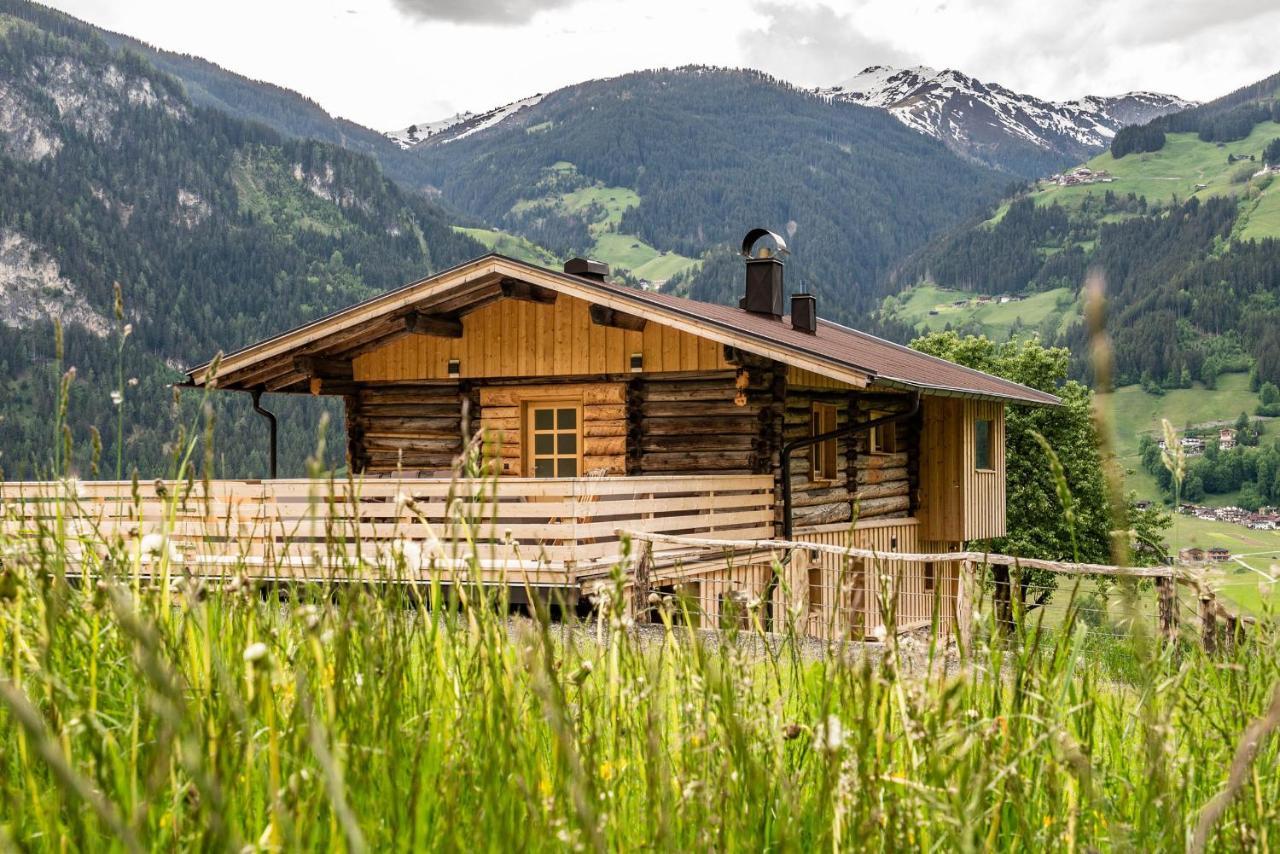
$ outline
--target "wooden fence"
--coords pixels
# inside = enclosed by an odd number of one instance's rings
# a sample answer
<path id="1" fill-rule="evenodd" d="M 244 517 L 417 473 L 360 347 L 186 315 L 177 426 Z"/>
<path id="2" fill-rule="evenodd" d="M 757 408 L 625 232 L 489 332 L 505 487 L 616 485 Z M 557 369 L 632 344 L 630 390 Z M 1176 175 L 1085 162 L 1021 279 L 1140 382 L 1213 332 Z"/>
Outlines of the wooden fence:
<path id="1" fill-rule="evenodd" d="M 992 600 L 997 626 L 1013 626 L 1014 579 L 1022 570 L 1043 570 L 1068 576 L 1150 579 L 1154 582 L 1159 636 L 1169 642 L 1181 636 L 1181 611 L 1188 607 L 1180 602 L 1177 591 L 1180 585 L 1192 592 L 1200 640 L 1208 651 L 1233 643 L 1249 620 L 1225 605 L 1196 571 L 1173 566 L 1129 567 L 1044 560 L 973 551 L 916 553 L 859 546 L 856 528 L 846 536 L 847 545 L 818 542 L 812 537 L 794 540 L 731 540 L 640 531 L 621 531 L 661 555 L 664 548 L 697 549 L 766 555 L 783 568 L 780 582 L 755 589 L 770 591 L 772 612 L 809 615 L 795 623 L 798 631 L 815 636 L 860 639 L 936 624 L 942 632 L 954 631 L 960 644 L 968 645 L 972 636 L 980 581 L 977 571 L 990 566 L 993 577 Z M 842 566 L 838 581 L 817 593 L 811 585 L 813 566 Z M 903 578 L 933 577 L 930 596 L 920 597 Z M 665 577 L 660 572 L 644 578 L 645 584 L 661 588 Z M 922 623 L 919 613 L 923 601 L 931 601 L 931 614 Z M 828 597 L 821 608 L 813 608 L 817 595 Z M 724 606 L 703 602 L 700 607 L 712 609 Z M 899 607 L 905 605 L 904 619 L 898 619 Z M 634 601 L 641 602 L 645 591 L 638 591 Z M 908 572 L 906 567 L 920 567 L 920 571 Z"/>
<path id="2" fill-rule="evenodd" d="M 154 546 L 142 554 L 144 543 L 164 542 L 165 556 L 199 573 L 248 572 L 271 578 L 379 576 L 393 557 L 412 571 L 479 569 L 485 583 L 575 584 L 581 574 L 608 570 L 619 558 L 619 527 L 646 532 L 752 540 L 773 534 L 773 482 L 770 476 L 736 476 L 545 479 L 517 478 L 462 480 L 428 479 L 299 480 L 180 482 L 29 482 L 0 484 L 0 533 L 61 548 L 77 567 L 112 543 L 128 544 L 143 566 L 160 562 Z"/>

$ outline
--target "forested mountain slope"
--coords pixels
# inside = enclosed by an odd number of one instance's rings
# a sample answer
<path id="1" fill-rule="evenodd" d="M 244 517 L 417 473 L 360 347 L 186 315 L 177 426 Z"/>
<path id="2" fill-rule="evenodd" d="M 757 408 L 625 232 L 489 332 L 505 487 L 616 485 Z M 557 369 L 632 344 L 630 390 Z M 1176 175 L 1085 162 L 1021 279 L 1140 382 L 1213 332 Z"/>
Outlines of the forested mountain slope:
<path id="1" fill-rule="evenodd" d="M 117 51 L 82 24 L 39 7 L 2 0 L 0 11 L 0 450 L 5 476 L 25 474 L 51 458 L 57 379 L 52 318 L 61 317 L 65 333 L 64 366 L 76 366 L 70 413 L 73 438 L 86 449 L 91 426 L 101 432 L 105 459 L 114 460 L 117 409 L 112 396 L 122 326 L 131 324 L 124 375 L 140 382 L 124 389 L 125 456 L 152 476 L 158 472 L 176 415 L 167 384 L 178 378 L 175 368 L 239 346 L 484 251 L 477 243 L 454 231 L 434 204 L 387 181 L 374 161 L 332 145 L 284 139 L 273 131 L 191 102 L 178 82 L 135 54 Z M 229 474 L 263 474 L 263 427 L 242 402 L 226 404 L 220 442 Z M 295 472 L 309 436 L 285 430 L 295 443 L 282 449 Z M 301 406 L 277 400 L 286 422 Z M 115 284 L 122 294 L 124 318 L 116 318 Z"/>
<path id="2" fill-rule="evenodd" d="M 1268 158 L 1280 163 L 1280 78 L 1271 78 L 1226 97 L 1117 136 L 1113 150 L 1092 159 L 1082 171 L 1038 184 L 993 212 L 932 243 L 895 271 L 890 283 L 899 290 L 920 285 L 984 294 L 1033 294 L 1058 290 L 1076 292 L 1091 268 L 1105 276 L 1119 383 L 1143 383 L 1150 388 L 1184 387 L 1197 380 L 1211 385 L 1223 371 L 1253 370 L 1256 383 L 1280 383 L 1280 170 L 1268 166 Z M 1083 355 L 1088 332 L 1077 322 L 1039 328 L 1041 336 L 1071 345 L 1078 358 L 1077 373 L 1085 374 Z M 918 324 L 923 318 L 908 316 L 909 296 L 888 301 L 882 313 L 887 318 Z M 941 317 L 946 308 L 937 305 L 929 313 Z"/>
<path id="3" fill-rule="evenodd" d="M 789 282 L 818 291 L 827 316 L 853 320 L 873 304 L 872 286 L 886 270 L 937 232 L 994 199 L 1006 178 L 960 159 L 939 142 L 913 132 L 882 111 L 825 100 L 757 73 L 700 67 L 639 73 L 572 86 L 552 93 L 495 126 L 443 144 L 424 144 L 411 149 L 429 166 L 431 179 L 451 204 L 562 254 L 591 251 L 607 238 L 695 259 L 733 245 L 750 227 L 761 225 L 788 232 L 793 252 L 788 269 Z M 691 292 L 704 298 L 727 301 L 738 298 L 740 270 L 713 255 L 711 262 L 684 274 Z"/>

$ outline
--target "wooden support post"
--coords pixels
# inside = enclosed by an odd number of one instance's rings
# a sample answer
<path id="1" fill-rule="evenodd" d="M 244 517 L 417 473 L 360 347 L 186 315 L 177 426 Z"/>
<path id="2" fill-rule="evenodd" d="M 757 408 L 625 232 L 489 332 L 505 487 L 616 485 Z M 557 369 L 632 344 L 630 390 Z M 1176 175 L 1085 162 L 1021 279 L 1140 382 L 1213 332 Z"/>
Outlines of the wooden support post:
<path id="1" fill-rule="evenodd" d="M 1211 592 L 1202 591 L 1200 602 L 1201 632 L 1203 646 L 1206 653 L 1212 655 L 1217 651 L 1217 608 L 1214 596 Z"/>
<path id="2" fill-rule="evenodd" d="M 977 583 L 975 567 L 972 562 L 967 560 L 958 563 L 958 574 L 955 580 L 956 593 L 955 598 L 955 627 L 957 643 L 962 651 L 970 651 L 974 630 L 974 618 Z"/>
<path id="3" fill-rule="evenodd" d="M 632 602 L 633 619 L 638 624 L 646 624 L 652 622 L 652 610 L 648 600 L 651 592 L 652 542 L 645 541 L 640 544 L 640 554 L 635 566 L 633 577 Z"/>
<path id="4" fill-rule="evenodd" d="M 991 566 L 994 581 L 993 594 L 993 606 L 998 632 L 1002 634 L 1008 633 L 1013 626 L 1010 573 L 1007 565 L 1000 564 Z"/>
<path id="5" fill-rule="evenodd" d="M 1160 635 L 1164 643 L 1173 644 L 1177 643 L 1179 631 L 1178 606 L 1175 581 L 1172 576 L 1157 578 L 1155 582 L 1158 598 Z"/>

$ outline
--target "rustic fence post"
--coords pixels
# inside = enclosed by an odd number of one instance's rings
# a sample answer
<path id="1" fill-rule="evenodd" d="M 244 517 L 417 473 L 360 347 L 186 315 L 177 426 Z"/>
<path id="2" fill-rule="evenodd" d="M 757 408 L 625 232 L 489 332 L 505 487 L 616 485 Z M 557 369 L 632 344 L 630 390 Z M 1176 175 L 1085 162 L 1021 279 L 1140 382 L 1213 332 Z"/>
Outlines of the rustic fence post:
<path id="1" fill-rule="evenodd" d="M 998 632 L 1005 635 L 1013 628 L 1010 573 L 1007 565 L 997 564 L 991 567 L 994 581 L 993 592 L 993 606 Z"/>
<path id="2" fill-rule="evenodd" d="M 649 602 L 649 597 L 651 590 L 650 572 L 652 563 L 652 553 L 653 545 L 651 541 L 646 540 L 641 544 L 640 554 L 633 573 L 632 590 L 632 617 L 637 624 L 651 622 L 651 610 Z"/>
<path id="3" fill-rule="evenodd" d="M 975 596 L 976 585 L 975 570 L 972 562 L 967 559 L 958 564 L 958 575 L 956 579 L 955 618 L 955 628 L 958 645 L 962 651 L 970 651 L 974 630 Z"/>
<path id="4" fill-rule="evenodd" d="M 1200 596 L 1201 635 L 1204 649 L 1207 654 L 1214 654 L 1217 649 L 1217 637 L 1216 604 L 1213 592 L 1202 590 Z"/>
<path id="5" fill-rule="evenodd" d="M 1158 598 L 1158 603 L 1160 635 L 1165 643 L 1172 644 L 1177 642 L 1179 631 L 1178 606 L 1175 579 L 1171 576 L 1159 576 L 1155 581 Z"/>

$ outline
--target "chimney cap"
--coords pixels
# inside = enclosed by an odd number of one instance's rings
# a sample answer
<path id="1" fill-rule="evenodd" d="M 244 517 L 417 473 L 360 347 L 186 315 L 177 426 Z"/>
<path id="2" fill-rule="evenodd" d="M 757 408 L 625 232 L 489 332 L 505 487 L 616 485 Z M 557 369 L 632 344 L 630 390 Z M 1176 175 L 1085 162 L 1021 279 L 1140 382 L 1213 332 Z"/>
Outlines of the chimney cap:
<path id="1" fill-rule="evenodd" d="M 751 254 L 755 244 L 761 239 L 765 237 L 771 238 L 775 246 L 774 252 L 770 253 L 774 256 L 781 256 L 789 254 L 785 240 L 778 234 L 763 228 L 754 228 L 747 233 L 743 240 L 740 252 L 743 256 L 749 259 L 756 258 Z M 768 255 L 762 255 L 758 257 L 771 257 Z"/>
<path id="2" fill-rule="evenodd" d="M 566 261 L 562 270 L 567 274 L 604 281 L 609 276 L 610 270 L 609 266 L 602 262 L 579 257 L 575 257 Z"/>

